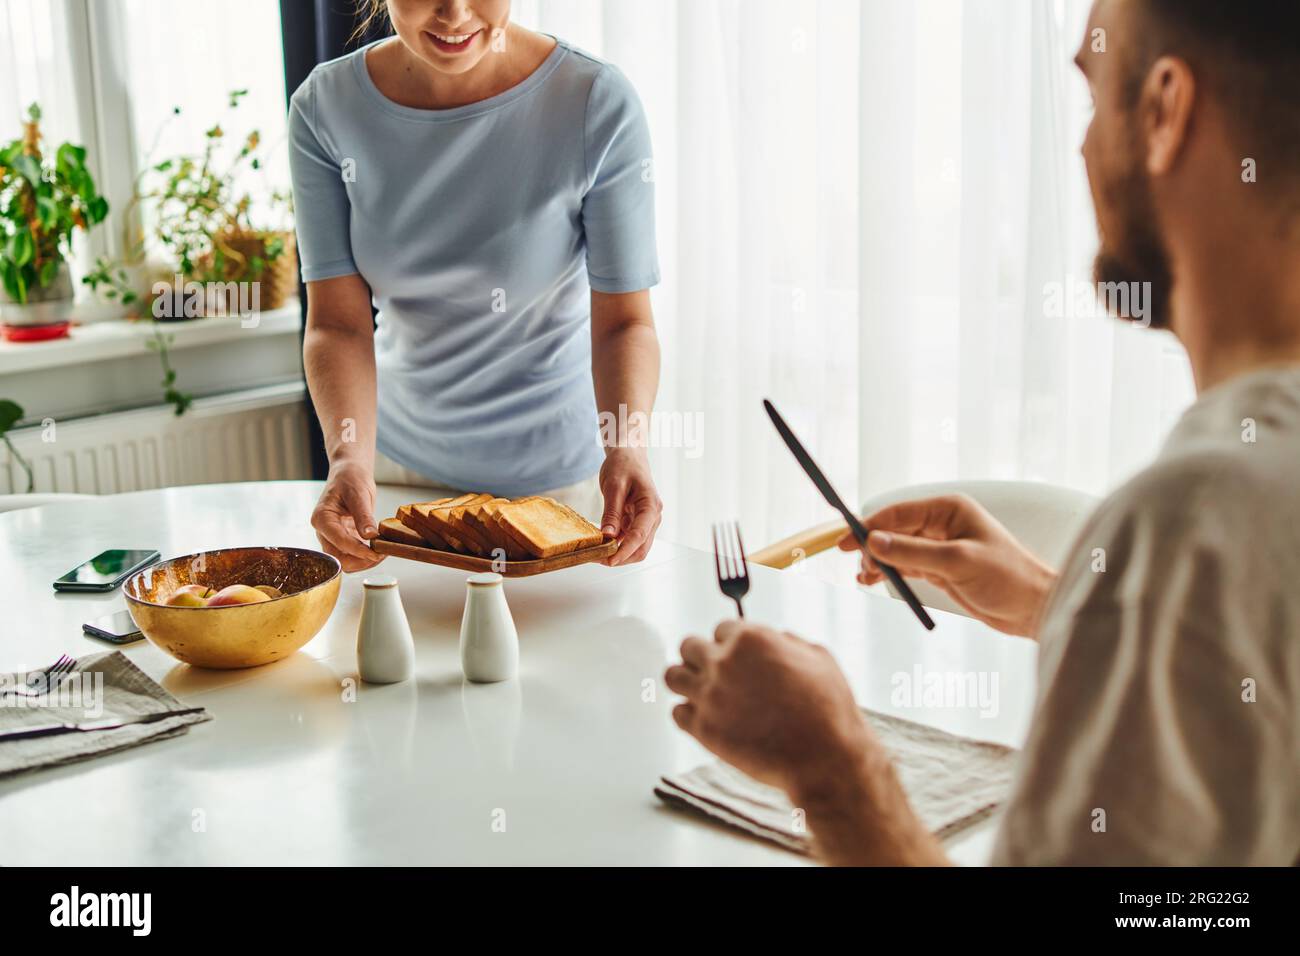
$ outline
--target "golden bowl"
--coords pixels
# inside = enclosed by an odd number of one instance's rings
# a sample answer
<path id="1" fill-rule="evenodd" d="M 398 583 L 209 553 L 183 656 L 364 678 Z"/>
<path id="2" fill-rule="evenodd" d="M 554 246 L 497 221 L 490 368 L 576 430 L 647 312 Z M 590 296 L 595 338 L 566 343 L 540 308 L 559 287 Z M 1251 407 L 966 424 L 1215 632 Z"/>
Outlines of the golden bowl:
<path id="1" fill-rule="evenodd" d="M 295 652 L 318 633 L 336 604 L 341 582 L 341 566 L 335 558 L 317 551 L 296 548 L 246 547 L 203 552 L 158 562 L 130 577 L 123 589 L 135 623 L 151 643 L 182 662 L 200 667 L 227 669 L 253 667 L 279 660 Z M 199 584 L 218 590 L 233 584 L 273 585 L 284 592 L 282 597 L 263 602 L 215 607 L 168 606 L 163 603 L 179 586 Z"/>

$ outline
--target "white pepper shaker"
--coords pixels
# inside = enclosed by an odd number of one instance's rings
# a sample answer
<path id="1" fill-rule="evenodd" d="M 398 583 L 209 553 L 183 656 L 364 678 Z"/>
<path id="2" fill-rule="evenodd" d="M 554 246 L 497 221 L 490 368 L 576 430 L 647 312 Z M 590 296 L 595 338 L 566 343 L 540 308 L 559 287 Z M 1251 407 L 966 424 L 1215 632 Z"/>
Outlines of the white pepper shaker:
<path id="1" fill-rule="evenodd" d="M 394 683 L 410 679 L 414 669 L 414 646 L 411 630 L 401 602 L 396 580 L 387 576 L 363 578 L 364 595 L 357 641 L 358 670 L 362 680 L 369 683 Z"/>
<path id="2" fill-rule="evenodd" d="M 460 635 L 460 652 L 464 675 L 469 681 L 486 683 L 508 680 L 516 675 L 518 662 L 518 642 L 517 631 L 505 598 L 502 575 L 493 571 L 471 575 L 467 580 L 467 594 Z"/>

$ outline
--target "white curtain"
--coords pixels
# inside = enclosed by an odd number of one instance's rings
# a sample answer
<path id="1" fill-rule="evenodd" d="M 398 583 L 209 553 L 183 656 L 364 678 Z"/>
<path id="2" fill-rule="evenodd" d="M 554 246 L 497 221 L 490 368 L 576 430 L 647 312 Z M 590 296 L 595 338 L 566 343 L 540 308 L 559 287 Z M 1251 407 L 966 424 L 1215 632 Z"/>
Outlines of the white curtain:
<path id="1" fill-rule="evenodd" d="M 70 57 L 70 23 L 77 15 L 76 7 L 60 0 L 0 0 L 0 141 L 6 142 L 21 137 L 28 107 L 35 102 L 42 108 L 42 130 L 47 140 L 56 146 L 65 141 L 81 143 L 86 137 L 84 118 L 89 92 L 70 71 L 57 68 Z"/>
<path id="2" fill-rule="evenodd" d="M 88 75 L 65 68 L 82 51 L 76 40 L 84 30 L 84 8 L 73 0 L 0 0 L 0 144 L 21 138 L 29 106 L 36 103 L 40 108 L 44 151 L 50 156 L 61 143 L 87 144 L 93 132 L 93 92 Z M 103 247 L 80 234 L 74 239 L 73 272 L 80 275 Z M 87 164 L 102 189 L 104 169 L 97 156 L 89 154 Z"/>
<path id="3" fill-rule="evenodd" d="M 1097 236 L 1079 147 L 1088 118 L 1088 93 L 1070 62 L 1085 29 L 1088 0 L 676 0 L 650 4 L 613 0 L 525 0 L 515 10 L 522 23 L 558 35 L 618 64 L 636 85 L 648 112 L 655 145 L 662 285 L 653 293 L 664 351 L 660 411 L 703 416 L 700 448 L 657 448 L 652 458 L 667 507 L 664 535 L 705 547 L 710 521 L 737 516 L 752 548 L 832 516 L 777 440 L 760 406 L 761 397 L 772 397 L 845 496 L 853 501 L 902 484 L 961 478 L 1026 478 L 1105 493 L 1147 461 L 1193 393 L 1185 356 L 1167 334 L 1123 327 L 1105 316 L 1059 315 L 1050 296 L 1089 280 Z"/>

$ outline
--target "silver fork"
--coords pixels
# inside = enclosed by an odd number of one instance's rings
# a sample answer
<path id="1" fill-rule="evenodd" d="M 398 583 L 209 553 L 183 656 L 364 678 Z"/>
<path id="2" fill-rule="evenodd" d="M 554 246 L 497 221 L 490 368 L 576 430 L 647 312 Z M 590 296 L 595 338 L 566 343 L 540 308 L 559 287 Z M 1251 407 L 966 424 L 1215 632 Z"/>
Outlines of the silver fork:
<path id="1" fill-rule="evenodd" d="M 733 521 L 728 524 L 714 524 L 712 528 L 715 557 L 715 564 L 719 586 L 723 594 L 735 602 L 739 619 L 744 617 L 741 600 L 748 592 L 750 584 L 745 553 L 738 523 Z"/>
<path id="2" fill-rule="evenodd" d="M 32 672 L 25 683 L 0 690 L 0 694 L 10 694 L 27 698 L 45 696 L 58 686 L 63 676 L 71 672 L 78 660 L 62 654 L 58 660 L 43 671 Z"/>

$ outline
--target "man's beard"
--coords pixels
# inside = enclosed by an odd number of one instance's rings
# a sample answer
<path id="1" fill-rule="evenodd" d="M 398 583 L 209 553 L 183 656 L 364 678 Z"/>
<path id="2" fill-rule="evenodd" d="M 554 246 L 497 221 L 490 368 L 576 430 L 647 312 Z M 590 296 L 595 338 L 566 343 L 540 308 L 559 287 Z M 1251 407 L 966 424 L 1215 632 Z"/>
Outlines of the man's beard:
<path id="1" fill-rule="evenodd" d="M 1094 280 L 1100 293 L 1103 283 L 1123 284 L 1129 291 L 1123 300 L 1131 303 L 1127 313 L 1111 309 L 1118 318 L 1141 321 L 1153 328 L 1166 329 L 1170 327 L 1172 279 L 1167 251 L 1159 230 L 1153 204 L 1149 179 L 1143 167 L 1143 152 L 1134 136 L 1131 148 L 1127 152 L 1130 166 L 1102 185 L 1099 198 L 1106 203 L 1111 213 L 1112 232 L 1103 231 L 1101 245 L 1094 263 Z M 1141 303 L 1141 315 L 1133 315 L 1137 302 Z"/>

